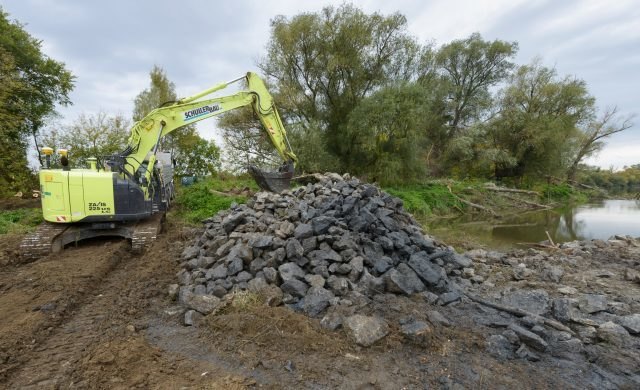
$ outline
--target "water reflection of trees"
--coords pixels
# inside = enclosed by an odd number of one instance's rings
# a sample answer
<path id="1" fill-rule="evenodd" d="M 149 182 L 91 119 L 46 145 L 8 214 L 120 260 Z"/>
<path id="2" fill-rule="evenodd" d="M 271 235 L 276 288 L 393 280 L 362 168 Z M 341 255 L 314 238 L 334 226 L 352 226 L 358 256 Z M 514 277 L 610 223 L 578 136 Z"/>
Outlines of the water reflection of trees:
<path id="1" fill-rule="evenodd" d="M 559 210 L 551 210 L 539 212 L 524 213 L 509 219 L 497 226 L 493 226 L 492 234 L 495 238 L 504 239 L 517 242 L 538 242 L 547 240 L 546 232 L 548 231 L 554 241 L 560 242 L 571 241 L 585 238 L 584 232 L 586 228 L 584 221 L 575 220 L 576 213 L 574 208 L 566 208 Z"/>

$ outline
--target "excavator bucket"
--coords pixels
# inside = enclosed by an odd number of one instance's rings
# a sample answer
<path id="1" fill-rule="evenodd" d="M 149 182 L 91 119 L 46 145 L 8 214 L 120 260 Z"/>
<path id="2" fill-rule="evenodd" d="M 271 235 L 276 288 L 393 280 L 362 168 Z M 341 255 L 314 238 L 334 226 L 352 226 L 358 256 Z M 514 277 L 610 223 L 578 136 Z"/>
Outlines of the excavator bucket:
<path id="1" fill-rule="evenodd" d="M 295 169 L 292 161 L 286 162 L 275 172 L 264 171 L 253 165 L 248 166 L 249 172 L 261 189 L 272 192 L 279 193 L 288 188 L 293 177 Z"/>

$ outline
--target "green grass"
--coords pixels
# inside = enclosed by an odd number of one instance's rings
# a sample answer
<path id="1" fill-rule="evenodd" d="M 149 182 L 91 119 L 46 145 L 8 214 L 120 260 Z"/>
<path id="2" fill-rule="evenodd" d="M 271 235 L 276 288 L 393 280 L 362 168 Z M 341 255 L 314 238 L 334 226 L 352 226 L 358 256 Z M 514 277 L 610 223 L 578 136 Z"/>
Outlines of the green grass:
<path id="1" fill-rule="evenodd" d="M 582 192 L 577 190 L 573 187 L 567 184 L 560 184 L 558 185 L 548 184 L 543 186 L 542 191 L 543 197 L 548 200 L 566 202 L 583 202 L 587 201 L 588 195 Z"/>
<path id="2" fill-rule="evenodd" d="M 32 230 L 36 226 L 42 222 L 42 214 L 40 209 L 36 208 L 19 208 L 21 209 L 9 210 L 4 210 L 0 211 L 0 234 L 15 233 L 25 233 Z"/>
<path id="3" fill-rule="evenodd" d="M 179 186 L 177 191 L 175 215 L 182 219 L 187 223 L 196 224 L 214 215 L 218 212 L 229 208 L 232 203 L 245 203 L 247 199 L 245 196 L 237 195 L 228 196 L 217 194 L 211 191 L 226 192 L 233 190 L 241 190 L 248 187 L 252 191 L 257 191 L 258 188 L 253 179 L 244 176 L 236 177 L 226 175 L 221 177 L 205 178 L 190 186 Z"/>
<path id="4" fill-rule="evenodd" d="M 451 213 L 453 209 L 460 210 L 465 206 L 455 198 L 449 191 L 446 185 L 438 183 L 427 183 L 407 186 L 400 186 L 385 188 L 385 191 L 403 200 L 405 209 L 411 213 L 416 215 L 425 216 L 438 215 Z"/>

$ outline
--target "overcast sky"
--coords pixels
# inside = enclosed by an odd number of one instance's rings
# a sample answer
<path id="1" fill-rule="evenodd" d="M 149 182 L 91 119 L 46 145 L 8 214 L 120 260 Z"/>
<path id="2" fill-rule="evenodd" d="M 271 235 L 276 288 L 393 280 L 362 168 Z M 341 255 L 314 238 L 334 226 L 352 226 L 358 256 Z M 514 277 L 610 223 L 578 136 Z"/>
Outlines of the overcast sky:
<path id="1" fill-rule="evenodd" d="M 149 84 L 148 72 L 155 63 L 164 68 L 176 87 L 179 96 L 190 95 L 217 83 L 235 78 L 250 70 L 257 71 L 256 62 L 264 54 L 270 31 L 270 20 L 277 15 L 293 16 L 305 12 L 317 12 L 327 5 L 340 5 L 344 1 L 318 1 L 284 0 L 262 1 L 236 0 L 226 2 L 183 0 L 179 1 L 85 0 L 3 0 L 2 5 L 5 12 L 25 25 L 28 32 L 42 41 L 45 53 L 56 60 L 64 62 L 77 78 L 75 89 L 71 95 L 74 106 L 59 110 L 66 122 L 72 121 L 80 112 L 93 113 L 100 110 L 131 116 L 135 96 Z M 636 0 L 436 0 L 397 0 L 391 1 L 350 1 L 367 13 L 378 12 L 387 15 L 398 11 L 407 17 L 409 30 L 420 42 L 434 41 L 439 45 L 480 32 L 485 39 L 499 39 L 518 42 L 520 48 L 516 61 L 522 65 L 539 55 L 545 65 L 555 67 L 560 75 L 573 75 L 585 79 L 600 108 L 617 105 L 623 116 L 640 112 L 640 3 Z M 640 116 L 633 128 L 611 138 L 606 148 L 588 163 L 608 168 L 640 163 Z M 205 138 L 220 139 L 210 121 L 198 128 Z"/>

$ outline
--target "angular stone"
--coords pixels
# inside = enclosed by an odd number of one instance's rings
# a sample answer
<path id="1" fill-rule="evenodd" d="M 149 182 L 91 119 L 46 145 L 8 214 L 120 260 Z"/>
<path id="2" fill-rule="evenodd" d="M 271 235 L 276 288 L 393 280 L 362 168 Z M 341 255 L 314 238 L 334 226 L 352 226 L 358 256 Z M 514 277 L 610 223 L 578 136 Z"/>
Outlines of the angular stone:
<path id="1" fill-rule="evenodd" d="M 435 325 L 438 325 L 447 327 L 451 326 L 451 325 L 450 321 L 445 318 L 440 312 L 433 310 L 431 311 L 427 311 L 426 316 L 427 314 L 428 321 Z"/>
<path id="2" fill-rule="evenodd" d="M 404 263 L 400 263 L 396 268 L 385 273 L 384 278 L 386 285 L 387 291 L 409 295 L 419 292 L 424 291 L 425 286 L 411 268 Z"/>
<path id="3" fill-rule="evenodd" d="M 522 342 L 535 349 L 539 351 L 545 351 L 548 347 L 547 342 L 543 340 L 540 336 L 521 327 L 515 324 L 509 325 L 509 329 L 515 332 L 518 336 Z"/>
<path id="4" fill-rule="evenodd" d="M 320 275 L 311 274 L 307 274 L 304 278 L 307 283 L 313 287 L 324 287 L 325 283 L 325 278 Z"/>
<path id="5" fill-rule="evenodd" d="M 337 277 L 332 275 L 327 279 L 326 283 L 333 293 L 338 296 L 342 296 L 347 294 L 349 290 L 349 283 L 347 279 L 342 277 Z"/>
<path id="6" fill-rule="evenodd" d="M 343 321 L 343 317 L 335 312 L 331 312 L 333 313 L 329 313 L 322 318 L 320 322 L 321 327 L 328 330 L 334 331 L 342 326 Z"/>
<path id="7" fill-rule="evenodd" d="M 328 307 L 330 302 L 334 298 L 334 294 L 327 290 L 321 287 L 310 287 L 307 291 L 301 306 L 304 313 L 311 317 L 316 317 Z"/>
<path id="8" fill-rule="evenodd" d="M 540 360 L 540 356 L 536 354 L 530 350 L 529 350 L 525 344 L 522 344 L 518 350 L 516 352 L 516 356 L 519 358 L 524 359 L 535 362 Z"/>
<path id="9" fill-rule="evenodd" d="M 302 240 L 302 245 L 304 252 L 304 254 L 307 254 L 314 250 L 318 248 L 318 242 L 317 237 L 313 236 Z"/>
<path id="10" fill-rule="evenodd" d="M 411 341 L 415 343 L 423 343 L 428 341 L 428 337 L 432 331 L 430 327 L 426 322 L 420 321 L 411 321 L 403 325 L 402 325 L 400 330 L 404 337 Z"/>
<path id="11" fill-rule="evenodd" d="M 279 275 L 277 270 L 275 268 L 271 267 L 266 267 L 262 269 L 266 282 L 272 284 L 277 284 Z"/>
<path id="12" fill-rule="evenodd" d="M 304 249 L 300 242 L 295 238 L 292 238 L 286 241 L 286 257 L 289 259 L 294 260 L 300 257 L 304 254 Z"/>
<path id="13" fill-rule="evenodd" d="M 263 249 L 270 248 L 273 242 L 274 237 L 269 235 L 257 235 L 250 239 L 248 243 L 250 247 L 259 249 Z"/>
<path id="14" fill-rule="evenodd" d="M 299 240 L 303 240 L 303 239 L 311 237 L 313 234 L 313 229 L 311 225 L 303 223 L 301 223 L 295 228 L 294 233 L 294 237 Z"/>
<path id="15" fill-rule="evenodd" d="M 223 264 L 218 265 L 218 266 L 207 271 L 206 276 L 207 279 L 215 280 L 218 279 L 223 279 L 227 277 L 228 276 L 228 272 L 227 267 Z"/>
<path id="16" fill-rule="evenodd" d="M 521 309 L 537 315 L 542 315 L 548 312 L 550 304 L 549 303 L 549 294 L 544 290 L 518 290 L 511 292 L 505 292 L 501 302 L 507 306 Z"/>
<path id="17" fill-rule="evenodd" d="M 635 314 L 624 316 L 620 318 L 620 324 L 628 331 L 633 334 L 640 334 L 640 314 Z"/>
<path id="18" fill-rule="evenodd" d="M 183 301 L 185 305 L 189 308 L 197 311 L 205 315 L 207 315 L 213 312 L 222 306 L 222 301 L 218 298 L 214 296 L 206 295 L 197 295 L 192 293 L 188 293 L 183 297 Z"/>
<path id="19" fill-rule="evenodd" d="M 508 339 L 501 335 L 492 335 L 487 338 L 486 343 L 486 349 L 489 354 L 495 358 L 501 361 L 512 359 L 514 358 L 514 349 L 512 344 Z"/>
<path id="20" fill-rule="evenodd" d="M 237 226 L 243 222 L 247 215 L 245 212 L 241 212 L 233 213 L 233 212 L 224 218 L 221 224 L 226 233 L 229 233 L 234 230 Z"/>
<path id="21" fill-rule="evenodd" d="M 231 261 L 227 267 L 227 272 L 229 276 L 232 276 L 237 274 L 241 271 L 243 270 L 243 262 L 241 258 L 240 257 L 236 257 Z"/>
<path id="22" fill-rule="evenodd" d="M 241 272 L 237 274 L 236 279 L 237 282 L 247 282 L 253 278 L 253 276 L 249 273 L 245 271 L 241 271 Z"/>
<path id="23" fill-rule="evenodd" d="M 197 326 L 200 324 L 204 317 L 202 314 L 194 310 L 189 310 L 185 312 L 184 319 L 184 325 L 189 326 Z"/>
<path id="24" fill-rule="evenodd" d="M 450 291 L 439 295 L 438 300 L 441 305 L 445 305 L 461 300 L 462 296 L 459 292 L 455 291 Z"/>
<path id="25" fill-rule="evenodd" d="M 599 340 L 621 347 L 624 347 L 629 341 L 629 334 L 624 327 L 613 322 L 609 321 L 602 324 L 598 326 L 597 332 L 597 336 Z"/>
<path id="26" fill-rule="evenodd" d="M 389 326 L 383 319 L 376 317 L 370 317 L 362 315 L 353 315 L 343 320 L 343 325 L 348 335 L 359 345 L 366 347 L 370 346 L 386 336 L 389 332 Z"/>
<path id="27" fill-rule="evenodd" d="M 564 271 L 562 267 L 556 266 L 552 266 L 545 268 L 542 273 L 542 277 L 545 279 L 559 284 L 564 274 Z"/>
<path id="28" fill-rule="evenodd" d="M 419 276 L 421 280 L 429 286 L 434 286 L 438 284 L 443 277 L 443 271 L 441 267 L 436 264 L 432 264 L 426 251 L 421 251 L 411 255 L 408 264 L 415 272 Z"/>
<path id="29" fill-rule="evenodd" d="M 607 300 L 605 295 L 595 294 L 584 294 L 579 298 L 578 302 L 578 306 L 581 312 L 590 314 L 595 313 L 601 311 L 605 311 L 607 308 Z"/>
<path id="30" fill-rule="evenodd" d="M 283 281 L 287 281 L 293 279 L 300 279 L 298 280 L 304 279 L 305 273 L 297 264 L 291 262 L 280 265 L 278 269 L 280 277 Z"/>
<path id="31" fill-rule="evenodd" d="M 306 283 L 300 280 L 296 279 L 289 279 L 282 283 L 280 287 L 283 293 L 289 294 L 292 296 L 300 298 L 304 297 L 309 287 Z"/>
<path id="32" fill-rule="evenodd" d="M 330 227 L 336 223 L 336 219 L 332 217 L 322 216 L 312 219 L 312 226 L 314 235 L 321 235 L 327 233 Z"/>

